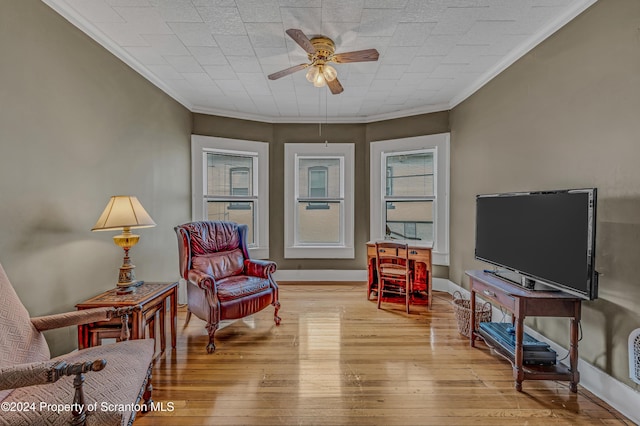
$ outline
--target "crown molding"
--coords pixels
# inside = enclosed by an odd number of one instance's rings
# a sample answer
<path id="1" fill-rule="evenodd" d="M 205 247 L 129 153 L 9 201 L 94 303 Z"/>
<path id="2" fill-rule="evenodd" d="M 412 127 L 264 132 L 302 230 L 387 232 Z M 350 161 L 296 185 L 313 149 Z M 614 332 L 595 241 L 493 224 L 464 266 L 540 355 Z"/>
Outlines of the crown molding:
<path id="1" fill-rule="evenodd" d="M 235 111 L 231 111 L 198 106 L 191 109 L 192 112 L 196 113 L 219 116 L 229 118 L 256 121 L 274 124 L 296 123 L 301 124 L 363 124 L 396 119 L 437 112 L 447 111 L 449 108 L 448 104 L 435 104 L 422 107 L 368 116 L 355 116 L 333 117 L 318 116 L 310 117 L 288 116 L 274 117 Z"/>

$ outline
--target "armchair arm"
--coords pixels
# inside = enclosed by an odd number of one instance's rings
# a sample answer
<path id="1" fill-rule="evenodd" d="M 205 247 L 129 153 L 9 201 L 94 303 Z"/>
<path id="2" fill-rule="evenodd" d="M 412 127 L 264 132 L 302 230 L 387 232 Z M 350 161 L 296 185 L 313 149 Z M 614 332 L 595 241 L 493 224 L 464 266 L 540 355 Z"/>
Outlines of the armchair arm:
<path id="1" fill-rule="evenodd" d="M 245 270 L 247 275 L 259 277 L 263 278 L 267 278 L 276 271 L 276 263 L 272 261 L 267 260 L 249 259 L 245 259 L 244 263 L 245 265 Z"/>
<path id="2" fill-rule="evenodd" d="M 188 270 L 188 280 L 195 284 L 204 290 L 210 289 L 213 294 L 217 293 L 217 289 L 214 277 L 210 275 L 200 271 L 194 269 Z"/>
<path id="3" fill-rule="evenodd" d="M 0 390 L 11 389 L 57 382 L 63 376 L 75 375 L 85 373 L 89 371 L 100 371 L 106 366 L 106 360 L 99 360 L 70 364 L 63 361 L 48 361 L 23 364 L 8 367 L 0 368 Z"/>
<path id="4" fill-rule="evenodd" d="M 140 309 L 140 305 L 122 308 L 106 307 L 100 307 L 64 313 L 31 318 L 31 322 L 38 331 L 43 331 L 70 326 L 80 325 L 109 320 L 116 317 L 122 317 L 131 314 L 135 309 Z"/>
<path id="5" fill-rule="evenodd" d="M 69 326 L 73 326 L 108 320 L 112 318 L 111 314 L 114 310 L 114 308 L 106 307 L 101 307 L 95 308 L 64 313 L 31 318 L 32 323 L 38 331 L 42 331 L 65 327 Z"/>

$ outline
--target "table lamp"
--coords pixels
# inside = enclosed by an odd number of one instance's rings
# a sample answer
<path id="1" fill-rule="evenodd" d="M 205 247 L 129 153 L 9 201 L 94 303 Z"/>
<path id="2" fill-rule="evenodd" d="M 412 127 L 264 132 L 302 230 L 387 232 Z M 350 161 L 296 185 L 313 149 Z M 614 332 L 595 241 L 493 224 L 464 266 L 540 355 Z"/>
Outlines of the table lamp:
<path id="1" fill-rule="evenodd" d="M 135 275 L 135 265 L 132 264 L 129 255 L 129 251 L 134 245 L 138 243 L 140 236 L 131 233 L 131 228 L 138 228 L 152 227 L 157 226 L 135 196 L 112 196 L 103 212 L 94 226 L 91 231 L 122 230 L 122 234 L 113 237 L 114 243 L 124 249 L 124 257 L 123 264 L 120 268 L 119 277 L 117 285 L 118 290 L 117 294 L 127 294 L 135 291 L 137 286 L 141 285 L 144 282 L 136 280 Z"/>

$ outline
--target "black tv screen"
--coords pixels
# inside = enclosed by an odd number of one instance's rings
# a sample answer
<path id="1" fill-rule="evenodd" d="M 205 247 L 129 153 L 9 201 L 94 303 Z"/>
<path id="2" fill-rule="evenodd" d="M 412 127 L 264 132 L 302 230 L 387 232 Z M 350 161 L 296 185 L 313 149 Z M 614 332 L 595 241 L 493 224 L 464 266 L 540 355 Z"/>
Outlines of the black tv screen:
<path id="1" fill-rule="evenodd" d="M 595 238 L 596 188 L 585 189 L 478 195 L 476 199 L 476 237 L 475 258 L 504 268 L 521 275 L 526 282 L 536 281 L 590 300 L 597 298 L 597 274 L 595 270 Z"/>

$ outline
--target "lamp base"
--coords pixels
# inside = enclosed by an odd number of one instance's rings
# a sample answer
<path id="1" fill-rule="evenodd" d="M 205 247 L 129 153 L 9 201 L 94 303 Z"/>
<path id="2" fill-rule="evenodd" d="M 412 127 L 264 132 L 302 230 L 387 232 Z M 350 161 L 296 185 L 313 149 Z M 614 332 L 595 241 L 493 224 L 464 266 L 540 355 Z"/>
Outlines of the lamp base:
<path id="1" fill-rule="evenodd" d="M 117 244 L 123 247 L 125 253 L 122 266 L 120 267 L 117 288 L 117 294 L 127 294 L 134 293 L 137 287 L 144 283 L 140 280 L 136 280 L 135 273 L 135 265 L 132 264 L 128 253 L 131 245 L 134 245 L 137 241 L 137 235 L 126 234 L 124 232 L 123 235 L 113 237 Z"/>
<path id="2" fill-rule="evenodd" d="M 116 294 L 120 295 L 127 294 L 131 294 L 136 292 L 137 288 L 138 287 L 144 283 L 144 281 L 140 280 L 129 283 L 117 283 L 117 289 Z"/>

